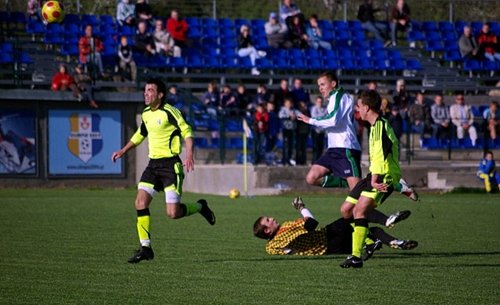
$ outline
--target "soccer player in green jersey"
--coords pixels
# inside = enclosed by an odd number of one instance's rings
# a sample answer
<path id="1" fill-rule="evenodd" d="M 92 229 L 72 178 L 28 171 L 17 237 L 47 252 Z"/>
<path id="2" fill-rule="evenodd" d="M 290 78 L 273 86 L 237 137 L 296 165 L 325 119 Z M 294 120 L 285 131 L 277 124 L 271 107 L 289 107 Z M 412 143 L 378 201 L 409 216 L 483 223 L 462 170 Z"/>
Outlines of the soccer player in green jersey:
<path id="1" fill-rule="evenodd" d="M 144 93 L 144 98 L 146 106 L 142 114 L 142 123 L 130 140 L 122 149 L 113 153 L 112 158 L 113 162 L 122 157 L 126 152 L 140 144 L 148 136 L 149 148 L 149 162 L 141 177 L 138 187 L 135 203 L 137 214 L 137 229 L 141 246 L 127 262 L 132 263 L 137 263 L 143 260 L 150 260 L 154 258 L 154 253 L 151 247 L 150 222 L 150 215 L 149 206 L 156 192 L 165 191 L 166 213 L 168 217 L 175 219 L 185 217 L 199 212 L 211 225 L 215 225 L 215 215 L 209 208 L 206 200 L 201 199 L 193 203 L 181 203 L 182 187 L 184 175 L 183 166 L 187 172 L 194 170 L 193 147 L 193 135 L 191 127 L 187 124 L 180 111 L 174 107 L 166 103 L 166 85 L 159 79 L 151 79 L 146 82 Z M 182 148 L 182 139 L 185 143 L 186 155 L 183 164 L 179 156 Z"/>
<path id="2" fill-rule="evenodd" d="M 354 204 L 353 213 L 355 227 L 352 236 L 352 253 L 340 266 L 344 268 L 359 268 L 363 266 L 363 262 L 361 259 L 361 253 L 369 230 L 368 225 L 368 216 L 374 209 L 388 198 L 393 191 L 396 183 L 400 180 L 400 175 L 398 141 L 391 126 L 386 119 L 379 114 L 381 99 L 378 93 L 372 89 L 361 93 L 358 97 L 356 106 L 362 120 L 366 121 L 371 125 L 369 141 L 369 156 L 370 164 L 369 169 L 370 173 L 353 188 L 345 201 Z"/>

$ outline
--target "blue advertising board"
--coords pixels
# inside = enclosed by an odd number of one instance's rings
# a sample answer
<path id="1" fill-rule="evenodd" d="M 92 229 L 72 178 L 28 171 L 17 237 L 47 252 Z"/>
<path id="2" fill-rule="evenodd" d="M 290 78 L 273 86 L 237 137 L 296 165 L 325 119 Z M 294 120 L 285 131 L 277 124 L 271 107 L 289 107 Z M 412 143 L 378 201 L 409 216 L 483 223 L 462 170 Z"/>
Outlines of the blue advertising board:
<path id="1" fill-rule="evenodd" d="M 117 110 L 48 110 L 48 159 L 49 163 L 48 170 L 49 175 L 120 175 L 123 173 L 122 162 L 111 162 L 111 154 L 122 147 L 122 135 L 121 112 Z"/>
<path id="2" fill-rule="evenodd" d="M 35 112 L 30 110 L 14 110 L 0 109 L 0 175 L 35 175 L 37 171 L 36 127 L 35 118 Z"/>

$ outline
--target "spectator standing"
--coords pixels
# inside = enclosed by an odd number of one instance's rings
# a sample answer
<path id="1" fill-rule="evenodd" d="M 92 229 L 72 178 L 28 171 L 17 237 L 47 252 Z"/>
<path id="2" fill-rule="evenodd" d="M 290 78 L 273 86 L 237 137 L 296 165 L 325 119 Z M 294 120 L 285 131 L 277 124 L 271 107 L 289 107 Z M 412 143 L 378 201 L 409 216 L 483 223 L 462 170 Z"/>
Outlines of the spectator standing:
<path id="1" fill-rule="evenodd" d="M 325 134 L 324 130 L 320 127 L 314 127 L 311 133 L 312 137 L 313 153 L 313 162 L 319 159 L 323 153 L 325 144 Z M 320 95 L 316 99 L 314 104 L 311 109 L 311 117 L 323 117 L 328 113 L 326 108 L 323 103 L 323 99 Z"/>
<path id="2" fill-rule="evenodd" d="M 79 57 L 80 63 L 86 64 L 91 63 L 97 66 L 100 76 L 103 76 L 103 66 L 101 57 L 101 53 L 104 49 L 104 46 L 99 38 L 93 35 L 93 29 L 91 25 L 87 25 L 85 28 L 85 36 L 81 37 L 78 44 L 79 48 Z"/>
<path id="3" fill-rule="evenodd" d="M 167 30 L 173 38 L 176 45 L 182 49 L 186 48 L 191 46 L 191 42 L 188 38 L 187 33 L 189 28 L 187 22 L 179 16 L 178 10 L 172 10 L 170 17 L 167 21 Z"/>
<path id="4" fill-rule="evenodd" d="M 303 25 L 304 21 L 304 17 L 301 11 L 297 5 L 290 0 L 283 0 L 280 7 L 280 23 L 284 23 L 289 29 L 292 22 L 293 17 L 298 16 L 301 21 L 300 21 Z"/>
<path id="5" fill-rule="evenodd" d="M 450 117 L 452 122 L 455 126 L 457 130 L 457 138 L 461 141 L 464 137 L 465 132 L 467 132 L 471 140 L 473 146 L 477 145 L 476 144 L 477 136 L 476 128 L 473 124 L 474 120 L 474 116 L 469 105 L 465 104 L 465 100 L 463 95 L 459 93 L 455 95 L 455 104 L 450 107 Z"/>
<path id="6" fill-rule="evenodd" d="M 81 101 L 82 98 L 79 90 L 75 83 L 74 79 L 69 73 L 67 69 L 66 65 L 60 63 L 58 72 L 53 76 L 51 84 L 51 91 L 62 91 L 71 90 L 73 94 L 73 97 Z"/>
<path id="7" fill-rule="evenodd" d="M 440 140 L 447 139 L 451 139 L 451 130 L 450 115 L 448 107 L 444 104 L 442 95 L 439 94 L 434 97 L 434 103 L 431 107 L 432 129 L 432 137 Z"/>
<path id="8" fill-rule="evenodd" d="M 266 145 L 267 135 L 269 127 L 269 117 L 265 104 L 257 104 L 254 116 L 254 128 L 255 140 L 254 142 L 255 164 L 259 164 L 265 159 L 266 151 Z"/>
<path id="9" fill-rule="evenodd" d="M 268 127 L 269 127 L 267 135 L 266 150 L 267 153 L 270 153 L 275 149 L 278 137 L 280 130 L 280 120 L 278 115 L 276 112 L 275 108 L 275 104 L 271 102 L 267 102 L 269 103 L 266 103 L 267 111 L 269 118 Z"/>
<path id="10" fill-rule="evenodd" d="M 293 96 L 289 89 L 289 87 L 288 80 L 284 79 L 283 78 L 280 82 L 280 86 L 273 94 L 273 101 L 278 111 L 280 110 L 284 103 L 285 98 L 292 98 L 293 100 Z"/>
<path id="11" fill-rule="evenodd" d="M 387 31 L 387 27 L 386 23 L 382 22 L 376 21 L 375 17 L 375 13 L 381 10 L 373 7 L 373 0 L 365 0 L 359 7 L 357 15 L 358 20 L 361 22 L 361 26 L 364 30 L 368 31 L 373 34 L 375 38 L 381 41 L 386 41 L 386 47 L 391 42 L 388 38 Z"/>
<path id="12" fill-rule="evenodd" d="M 94 108 L 98 108 L 98 105 L 95 100 L 93 92 L 92 80 L 90 76 L 85 73 L 83 65 L 79 64 L 75 68 L 75 72 L 74 79 L 77 86 L 81 94 L 82 100 L 89 103 L 90 107 Z"/>
<path id="13" fill-rule="evenodd" d="M 240 114 L 244 114 L 247 109 L 251 109 L 254 108 L 251 97 L 246 89 L 245 85 L 241 83 L 237 86 L 236 93 L 236 103 L 240 111 Z"/>
<path id="14" fill-rule="evenodd" d="M 397 106 L 399 109 L 401 116 L 405 119 L 407 115 L 407 111 L 410 103 L 410 97 L 408 92 L 406 89 L 406 84 L 404 80 L 402 79 L 398 79 L 396 83 L 396 90 L 393 96 L 393 105 Z"/>
<path id="15" fill-rule="evenodd" d="M 251 36 L 249 27 L 245 24 L 240 27 L 240 33 L 238 37 L 238 57 L 249 57 L 251 62 L 252 67 L 251 72 L 252 75 L 260 75 L 260 71 L 256 67 L 256 59 L 261 58 L 266 56 L 266 52 L 261 50 L 257 50 L 253 45 L 252 37 Z"/>
<path id="16" fill-rule="evenodd" d="M 422 92 L 417 92 L 415 103 L 410 106 L 408 112 L 409 119 L 412 126 L 412 130 L 420 135 L 420 142 L 422 145 L 422 140 L 424 136 L 425 131 L 430 128 L 431 119 L 429 109 L 425 103 L 425 98 Z"/>
<path id="17" fill-rule="evenodd" d="M 500 61 L 500 55 L 499 50 L 500 46 L 498 42 L 498 37 L 494 34 L 490 32 L 490 27 L 489 23 L 484 23 L 481 31 L 477 39 L 480 49 L 484 51 L 484 55 L 488 60 L 493 61 Z"/>
<path id="18" fill-rule="evenodd" d="M 463 33 L 459 39 L 458 43 L 461 56 L 466 59 L 480 59 L 483 57 L 481 52 L 477 41 L 473 35 L 470 26 L 464 26 Z"/>
<path id="19" fill-rule="evenodd" d="M 125 79 L 129 79 L 135 82 L 137 74 L 137 67 L 132 55 L 133 55 L 132 48 L 128 43 L 128 39 L 126 36 L 122 36 L 120 40 L 120 44 L 118 50 L 119 66 Z"/>
<path id="20" fill-rule="evenodd" d="M 146 0 L 137 0 L 135 7 L 135 15 L 137 20 L 146 22 L 149 24 L 151 24 L 153 20 L 152 8 L 151 7 L 147 2 Z"/>
<path id="21" fill-rule="evenodd" d="M 390 125 L 393 129 L 396 137 L 399 141 L 403 133 L 403 119 L 400 113 L 400 110 L 398 106 L 394 105 L 390 106 L 391 111 L 388 117 L 388 121 Z"/>
<path id="22" fill-rule="evenodd" d="M 164 28 L 162 20 L 155 20 L 155 29 L 153 35 L 155 46 L 156 52 L 163 55 L 177 57 L 181 57 L 181 51 L 180 47 L 176 46 L 174 40 L 170 34 Z"/>
<path id="23" fill-rule="evenodd" d="M 283 23 L 279 23 L 277 19 L 277 14 L 273 12 L 270 13 L 268 21 L 264 24 L 267 41 L 269 46 L 273 48 L 288 48 L 292 47 L 292 43 L 288 40 L 287 33 L 287 26 Z"/>
<path id="24" fill-rule="evenodd" d="M 500 110 L 498 106 L 498 102 L 494 101 L 493 101 L 491 102 L 490 103 L 489 108 L 484 110 L 483 115 L 484 120 L 485 120 L 487 132 L 489 133 L 490 139 L 494 140 L 494 142 L 497 138 L 498 133 L 500 133 Z"/>
<path id="25" fill-rule="evenodd" d="M 235 95 L 232 91 L 231 87 L 227 84 L 223 86 L 220 97 L 220 105 L 224 110 L 227 114 L 229 110 L 238 108 L 237 107 L 237 100 Z"/>
<path id="26" fill-rule="evenodd" d="M 118 3 L 117 8 L 116 19 L 119 25 L 122 26 L 126 25 L 129 26 L 135 26 L 135 5 L 130 3 L 130 0 L 122 0 Z"/>
<path id="27" fill-rule="evenodd" d="M 328 42 L 322 39 L 323 38 L 322 31 L 319 26 L 318 22 L 318 18 L 317 15 L 313 14 L 309 19 L 309 23 L 306 28 L 306 33 L 308 37 L 308 42 L 310 47 L 317 49 L 320 47 L 327 50 L 331 50 L 332 48 L 331 44 Z"/>
<path id="28" fill-rule="evenodd" d="M 279 112 L 279 117 L 281 121 L 282 127 L 283 153 L 282 165 L 290 165 L 294 166 L 297 163 L 292 159 L 294 143 L 294 135 L 296 130 L 297 124 L 297 120 L 296 111 L 293 106 L 293 101 L 291 97 L 286 97 L 282 106 Z"/>
<path id="29" fill-rule="evenodd" d="M 397 0 L 396 5 L 392 8 L 389 20 L 391 32 L 391 37 L 392 45 L 395 46 L 397 45 L 397 31 L 401 31 L 405 32 L 411 30 L 410 15 L 410 7 L 406 4 L 404 0 Z"/>
<path id="30" fill-rule="evenodd" d="M 293 88 L 291 91 L 292 97 L 293 95 L 294 105 L 297 109 L 298 108 L 301 102 L 305 102 L 308 108 L 309 107 L 311 103 L 310 96 L 308 92 L 304 89 L 302 84 L 302 80 L 298 78 L 295 78 L 293 84 Z"/>
<path id="31" fill-rule="evenodd" d="M 309 46 L 308 45 L 309 38 L 306 32 L 305 26 L 298 15 L 296 15 L 292 17 L 292 21 L 289 26 L 289 37 L 294 47 L 297 48 L 303 49 Z"/>
<path id="32" fill-rule="evenodd" d="M 310 128 L 308 124 L 302 121 L 298 120 L 297 123 L 295 142 L 296 144 L 296 156 L 295 160 L 297 165 L 305 165 L 307 160 L 307 143 L 308 141 Z M 310 117 L 310 114 L 307 103 L 301 100 L 298 105 L 298 112 L 309 117 Z"/>
<path id="33" fill-rule="evenodd" d="M 145 21 L 140 21 L 138 24 L 138 28 L 136 34 L 134 38 L 135 42 L 134 47 L 136 51 L 143 54 L 148 56 L 152 56 L 156 54 L 155 42 L 151 33 L 147 31 L 147 25 Z"/>
<path id="34" fill-rule="evenodd" d="M 257 88 L 256 100 L 256 104 L 269 103 L 267 102 L 271 101 L 271 94 L 268 90 L 265 84 L 259 84 Z"/>

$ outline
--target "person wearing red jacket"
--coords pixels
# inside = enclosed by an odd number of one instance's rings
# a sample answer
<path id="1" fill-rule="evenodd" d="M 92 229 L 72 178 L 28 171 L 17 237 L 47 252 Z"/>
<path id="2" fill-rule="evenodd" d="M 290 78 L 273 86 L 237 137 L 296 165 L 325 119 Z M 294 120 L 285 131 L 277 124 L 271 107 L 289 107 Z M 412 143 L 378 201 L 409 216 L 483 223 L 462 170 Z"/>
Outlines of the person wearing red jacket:
<path id="1" fill-rule="evenodd" d="M 174 40 L 176 45 L 181 48 L 185 47 L 189 47 L 191 43 L 187 36 L 188 28 L 188 24 L 184 19 L 180 18 L 177 10 L 172 10 L 170 17 L 167 22 L 167 30 L 170 34 Z"/>
<path id="2" fill-rule="evenodd" d="M 96 65 L 101 76 L 103 75 L 103 66 L 101 57 L 101 53 L 104 49 L 103 42 L 102 44 L 101 40 L 93 35 L 93 29 L 91 25 L 87 25 L 85 28 L 85 35 L 81 37 L 78 44 L 79 50 L 79 59 L 82 64 L 85 64 L 91 62 Z"/>
<path id="3" fill-rule="evenodd" d="M 496 61 L 494 60 L 500 61 L 500 54 L 498 51 L 500 47 L 497 36 L 490 32 L 490 27 L 489 23 L 484 23 L 481 31 L 479 35 L 477 40 L 479 45 L 480 50 L 484 51 L 484 56 L 491 61 Z"/>
<path id="4" fill-rule="evenodd" d="M 71 90 L 75 98 L 81 99 L 80 92 L 75 82 L 73 77 L 69 74 L 65 65 L 64 64 L 60 64 L 58 72 L 53 76 L 51 86 L 51 90 L 56 91 L 62 91 Z"/>
<path id="5" fill-rule="evenodd" d="M 254 119 L 255 143 L 254 148 L 255 146 L 255 164 L 259 163 L 265 158 L 266 148 L 266 143 L 267 135 L 269 127 L 269 115 L 266 110 L 265 104 L 260 104 L 256 106 L 256 111 L 254 115 Z"/>

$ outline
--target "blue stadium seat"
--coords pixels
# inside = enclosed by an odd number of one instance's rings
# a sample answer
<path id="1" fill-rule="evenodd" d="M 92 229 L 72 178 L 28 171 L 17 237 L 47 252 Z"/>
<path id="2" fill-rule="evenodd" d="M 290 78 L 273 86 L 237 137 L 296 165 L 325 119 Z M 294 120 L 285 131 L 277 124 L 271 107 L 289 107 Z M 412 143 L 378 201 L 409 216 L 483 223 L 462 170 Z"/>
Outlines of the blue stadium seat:
<path id="1" fill-rule="evenodd" d="M 419 61 L 415 59 L 411 59 L 406 61 L 406 67 L 410 70 L 416 70 L 418 71 L 422 69 L 421 65 Z"/>
<path id="2" fill-rule="evenodd" d="M 234 20 L 234 24 L 236 29 L 239 30 L 242 25 L 246 25 L 250 27 L 251 25 L 250 21 L 246 19 L 238 18 Z"/>
<path id="3" fill-rule="evenodd" d="M 340 68 L 346 70 L 356 70 L 356 67 L 355 62 L 353 58 L 346 58 L 339 60 Z"/>
<path id="4" fill-rule="evenodd" d="M 14 49 L 13 44 L 9 42 L 5 42 L 5 43 L 0 44 L 0 50 L 4 53 L 13 53 Z"/>
<path id="5" fill-rule="evenodd" d="M 251 23 L 253 29 L 258 28 L 264 29 L 264 28 L 266 21 L 263 19 L 253 19 L 252 18 Z"/>
<path id="6" fill-rule="evenodd" d="M 112 36 L 117 35 L 117 30 L 114 26 L 105 24 L 101 24 L 99 28 L 99 31 L 101 35 L 106 36 Z"/>
<path id="7" fill-rule="evenodd" d="M 83 14 L 81 18 L 81 24 L 85 26 L 91 24 L 89 25 L 95 26 L 99 24 L 99 20 L 98 20 L 96 15 L 88 14 Z"/>
<path id="8" fill-rule="evenodd" d="M 273 65 L 271 61 L 267 58 L 260 58 L 256 60 L 256 64 L 257 68 L 262 69 L 272 69 L 273 67 Z"/>
<path id="9" fill-rule="evenodd" d="M 437 31 L 438 29 L 438 28 L 435 22 L 429 21 L 425 21 L 421 23 L 422 29 L 422 30 L 426 32 L 433 31 Z"/>
<path id="10" fill-rule="evenodd" d="M 470 25 L 474 34 L 474 35 L 478 35 L 482 28 L 483 24 L 482 22 L 478 21 L 474 21 L 470 23 Z"/>
<path id="11" fill-rule="evenodd" d="M 438 22 L 438 27 L 441 32 L 441 33 L 450 32 L 455 32 L 455 27 L 452 22 L 446 21 L 442 21 Z"/>
<path id="12" fill-rule="evenodd" d="M 191 25 L 188 29 L 188 33 L 187 34 L 189 38 L 194 39 L 198 39 L 202 37 L 203 35 L 201 29 L 201 27 L 191 27 Z"/>
<path id="13" fill-rule="evenodd" d="M 443 51 L 444 49 L 442 44 L 441 41 L 437 40 L 429 40 L 431 41 L 426 41 L 424 49 L 429 52 Z"/>
<path id="14" fill-rule="evenodd" d="M 402 71 L 406 69 L 406 64 L 404 60 L 400 58 L 399 59 L 395 58 L 396 59 L 391 59 L 389 63 L 389 69 L 393 71 Z"/>
<path id="15" fill-rule="evenodd" d="M 78 25 L 74 23 L 66 23 L 64 26 L 64 31 L 66 35 L 74 35 L 78 38 L 83 34 L 80 30 Z"/>
<path id="16" fill-rule="evenodd" d="M 456 43 L 458 40 L 458 36 L 457 34 L 454 30 L 452 31 L 441 32 L 441 36 L 444 42 L 445 41 L 452 42 Z"/>
<path id="17" fill-rule="evenodd" d="M 308 68 L 315 70 L 322 70 L 323 68 L 323 66 L 320 59 L 318 58 L 308 58 L 306 64 Z"/>
<path id="18" fill-rule="evenodd" d="M 497 71 L 498 69 L 498 63 L 495 61 L 485 60 L 481 62 L 482 69 L 488 71 Z"/>
<path id="19" fill-rule="evenodd" d="M 235 28 L 235 24 L 234 24 L 233 20 L 232 20 L 228 18 L 221 18 L 217 20 L 219 25 L 220 30 L 221 29 L 225 28 L 229 28 L 233 29 Z"/>
<path id="20" fill-rule="evenodd" d="M 462 58 L 458 49 L 453 49 L 449 50 L 446 50 L 444 53 L 443 59 L 446 61 L 455 62 L 461 61 L 462 59 Z"/>
<path id="21" fill-rule="evenodd" d="M 61 55 L 68 56 L 76 56 L 80 53 L 76 44 L 63 44 L 61 47 Z"/>
<path id="22" fill-rule="evenodd" d="M 115 27 L 115 22 L 113 18 L 113 16 L 109 15 L 101 15 L 99 18 L 101 26 L 103 25 L 112 26 L 110 27 Z"/>
<path id="23" fill-rule="evenodd" d="M 468 22 L 464 21 L 462 21 L 458 20 L 460 21 L 455 21 L 455 28 L 456 32 L 460 35 L 464 32 L 463 31 L 464 26 L 468 25 Z"/>
<path id="24" fill-rule="evenodd" d="M 334 29 L 332 23 L 327 20 L 318 20 L 318 24 L 320 28 L 324 31 L 333 31 Z"/>
<path id="25" fill-rule="evenodd" d="M 34 20 L 29 20 L 27 24 L 26 29 L 27 33 L 32 34 L 44 34 L 46 30 L 46 28 L 44 24 L 42 22 Z"/>
<path id="26" fill-rule="evenodd" d="M 490 23 L 490 31 L 496 35 L 496 36 L 500 36 L 500 26 L 499 22 L 493 21 L 488 22 Z"/>
<path id="27" fill-rule="evenodd" d="M 14 59 L 12 53 L 0 52 L 0 64 L 4 65 L 6 64 L 10 64 L 14 62 Z"/>
<path id="28" fill-rule="evenodd" d="M 203 25 L 199 18 L 189 16 L 191 17 L 186 17 L 185 19 L 189 26 L 190 27 L 202 27 Z"/>
<path id="29" fill-rule="evenodd" d="M 22 12 L 11 12 L 10 17 L 10 21 L 11 23 L 15 23 L 22 24 L 23 26 L 27 23 L 27 19 L 24 13 Z"/>
<path id="30" fill-rule="evenodd" d="M 358 69 L 359 70 L 370 70 L 372 69 L 372 65 L 369 59 L 367 58 L 357 58 L 356 61 L 356 66 Z"/>
<path id="31" fill-rule="evenodd" d="M 333 30 L 323 30 L 322 33 L 322 39 L 329 42 L 335 39 L 335 36 Z"/>
<path id="32" fill-rule="evenodd" d="M 227 121 L 226 119 L 225 125 L 226 131 L 234 132 L 243 131 L 242 121 L 239 119 L 228 119 Z"/>
<path id="33" fill-rule="evenodd" d="M 320 58 L 320 54 L 318 50 L 313 48 L 308 48 L 305 50 L 305 54 L 307 58 L 312 59 L 318 59 Z"/>
<path id="34" fill-rule="evenodd" d="M 209 143 L 207 138 L 201 138 L 195 137 L 194 139 L 194 143 L 195 147 L 199 148 L 203 148 L 205 149 L 210 147 Z M 196 123 L 195 126 L 196 128 Z"/>
<path id="35" fill-rule="evenodd" d="M 474 72 L 482 70 L 482 69 L 481 65 L 479 61 L 472 59 L 468 59 L 470 60 L 465 60 L 463 64 L 463 69 L 466 71 Z"/>
<path id="36" fill-rule="evenodd" d="M 415 29 L 412 29 L 408 34 L 407 40 L 410 41 L 421 41 L 425 40 L 425 37 L 423 32 L 419 30 Z"/>
<path id="37" fill-rule="evenodd" d="M 64 24 L 71 24 L 69 23 L 75 24 L 79 26 L 81 21 L 80 20 L 80 16 L 76 14 L 66 14 L 64 18 Z"/>
<path id="38" fill-rule="evenodd" d="M 384 49 L 383 42 L 379 41 L 381 40 L 374 39 L 369 41 L 369 46 L 371 50 L 375 52 L 379 50 Z"/>
<path id="39" fill-rule="evenodd" d="M 201 21 L 202 26 L 205 28 L 218 28 L 218 21 L 216 19 L 210 18 L 202 18 Z"/>
<path id="40" fill-rule="evenodd" d="M 135 29 L 133 27 L 125 25 L 125 26 L 120 27 L 118 30 L 119 35 L 124 35 L 130 37 L 134 36 L 135 34 Z"/>
<path id="41" fill-rule="evenodd" d="M 347 22 L 345 21 L 341 21 L 337 20 L 332 22 L 333 28 L 334 29 L 336 33 L 344 31 L 344 32 L 349 30 L 349 26 Z"/>
<path id="42" fill-rule="evenodd" d="M 20 54 L 19 61 L 24 64 L 32 64 L 33 62 L 33 61 L 29 55 L 26 51 L 22 51 Z"/>

